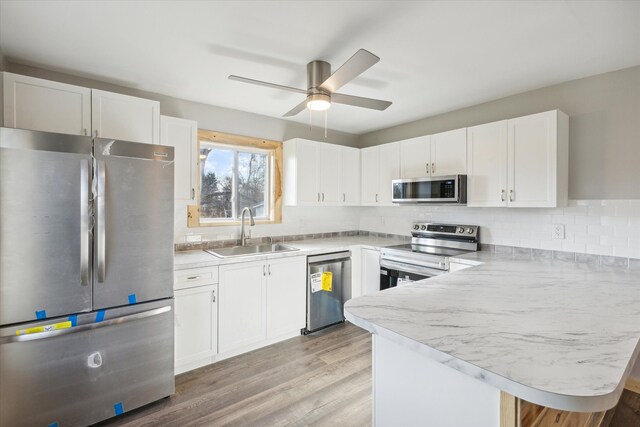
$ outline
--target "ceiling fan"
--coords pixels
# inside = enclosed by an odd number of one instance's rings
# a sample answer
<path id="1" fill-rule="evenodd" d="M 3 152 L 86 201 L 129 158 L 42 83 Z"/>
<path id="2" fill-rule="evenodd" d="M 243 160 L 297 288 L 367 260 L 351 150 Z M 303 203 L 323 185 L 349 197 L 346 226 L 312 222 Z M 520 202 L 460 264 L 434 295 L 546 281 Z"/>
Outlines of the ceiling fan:
<path id="1" fill-rule="evenodd" d="M 312 61 L 307 64 L 307 89 L 305 90 L 233 75 L 227 77 L 232 80 L 294 92 L 306 95 L 306 99 L 282 116 L 284 117 L 295 116 L 306 108 L 316 111 L 324 111 L 329 109 L 332 102 L 336 103 L 383 111 L 393 103 L 386 101 L 337 93 L 338 89 L 364 72 L 381 59 L 364 49 L 360 49 L 348 60 L 331 75 L 331 66 L 328 62 L 317 60 Z"/>

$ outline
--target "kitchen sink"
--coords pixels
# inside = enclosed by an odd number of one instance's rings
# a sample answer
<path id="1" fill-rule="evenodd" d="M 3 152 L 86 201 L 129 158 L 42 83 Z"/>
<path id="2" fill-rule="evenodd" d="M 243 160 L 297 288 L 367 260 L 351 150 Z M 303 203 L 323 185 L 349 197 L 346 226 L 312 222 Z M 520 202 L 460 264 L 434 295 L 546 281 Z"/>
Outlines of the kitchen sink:
<path id="1" fill-rule="evenodd" d="M 286 245 L 277 243 L 279 244 L 268 244 L 254 245 L 240 246 L 225 248 L 206 250 L 205 251 L 215 256 L 222 258 L 239 257 L 263 254 L 298 251 L 299 249 Z"/>

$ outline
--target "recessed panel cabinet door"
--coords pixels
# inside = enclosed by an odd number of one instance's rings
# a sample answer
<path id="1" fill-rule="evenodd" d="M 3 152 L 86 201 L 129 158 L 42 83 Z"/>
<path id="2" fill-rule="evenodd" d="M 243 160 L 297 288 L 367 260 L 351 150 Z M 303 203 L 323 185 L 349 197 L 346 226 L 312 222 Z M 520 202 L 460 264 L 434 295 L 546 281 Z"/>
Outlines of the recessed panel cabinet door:
<path id="1" fill-rule="evenodd" d="M 466 174 L 467 170 L 466 139 L 466 128 L 462 128 L 437 134 L 431 135 L 431 176 L 441 176 L 461 174 Z"/>
<path id="2" fill-rule="evenodd" d="M 296 143 L 297 179 L 297 199 L 299 205 L 316 205 L 320 203 L 319 167 L 320 163 L 320 152 L 319 143 L 311 141 L 298 140 Z"/>
<path id="3" fill-rule="evenodd" d="M 431 160 L 430 145 L 430 136 L 423 136 L 407 140 L 404 140 L 400 143 L 401 147 L 401 178 L 422 178 L 430 175 Z"/>
<path id="4" fill-rule="evenodd" d="M 379 193 L 378 202 L 387 205 L 391 205 L 392 195 L 392 180 L 400 178 L 400 143 L 391 143 L 389 144 L 384 144 L 379 146 Z"/>
<path id="5" fill-rule="evenodd" d="M 467 206 L 507 206 L 507 120 L 491 123 L 468 128 L 467 133 L 468 176 L 467 181 Z"/>
<path id="6" fill-rule="evenodd" d="M 373 147 L 369 148 L 361 149 L 361 204 L 366 205 L 374 205 L 378 203 L 379 197 L 379 147 Z"/>
<path id="7" fill-rule="evenodd" d="M 220 296 L 219 303 L 219 353 L 225 353 L 264 340 L 266 336 L 266 315 L 265 311 L 266 303 L 266 264 L 261 262 L 244 263 L 221 265 L 219 272 L 219 292 Z"/>
<path id="8" fill-rule="evenodd" d="M 197 149 L 197 122 L 173 117 L 161 116 L 161 144 L 174 147 L 175 169 L 175 180 L 174 184 L 175 194 L 175 200 L 184 201 L 193 201 L 195 198 L 195 191 L 197 180 L 197 175 L 198 165 L 196 160 L 198 156 Z"/>
<path id="9" fill-rule="evenodd" d="M 342 148 L 341 177 L 342 192 L 340 202 L 344 205 L 358 205 L 360 201 L 360 184 L 361 180 L 360 167 L 360 150 L 353 148 Z"/>
<path id="10" fill-rule="evenodd" d="M 160 144 L 160 103 L 156 101 L 92 89 L 92 130 L 100 137 L 117 139 L 126 141 L 155 144 Z"/>
<path id="11" fill-rule="evenodd" d="M 321 203 L 328 205 L 337 205 L 341 201 L 340 197 L 341 181 L 341 150 L 340 146 L 329 144 L 320 144 L 320 181 Z"/>
<path id="12" fill-rule="evenodd" d="M 89 135 L 91 128 L 91 89 L 82 87 L 14 74 L 2 72 L 3 81 L 4 126 L 15 128 L 78 135 Z"/>
<path id="13" fill-rule="evenodd" d="M 210 285 L 175 291 L 175 365 L 178 371 L 182 366 L 202 361 L 201 366 L 210 363 L 210 356 L 217 354 L 217 285 Z M 195 365 L 188 368 L 195 368 Z"/>
<path id="14" fill-rule="evenodd" d="M 267 338 L 272 338 L 284 334 L 297 331 L 305 327 L 306 319 L 306 256 L 269 260 L 267 267 Z"/>

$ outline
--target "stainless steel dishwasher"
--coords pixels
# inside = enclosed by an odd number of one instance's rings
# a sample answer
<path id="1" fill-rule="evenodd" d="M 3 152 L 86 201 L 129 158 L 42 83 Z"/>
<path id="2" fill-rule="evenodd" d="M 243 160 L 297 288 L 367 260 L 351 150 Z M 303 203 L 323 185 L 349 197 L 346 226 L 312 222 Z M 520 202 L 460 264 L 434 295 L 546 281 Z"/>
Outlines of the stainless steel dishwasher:
<path id="1" fill-rule="evenodd" d="M 339 252 L 308 257 L 307 282 L 307 318 L 306 327 L 302 332 L 307 334 L 337 323 L 344 322 L 344 304 L 351 296 L 351 251 Z"/>

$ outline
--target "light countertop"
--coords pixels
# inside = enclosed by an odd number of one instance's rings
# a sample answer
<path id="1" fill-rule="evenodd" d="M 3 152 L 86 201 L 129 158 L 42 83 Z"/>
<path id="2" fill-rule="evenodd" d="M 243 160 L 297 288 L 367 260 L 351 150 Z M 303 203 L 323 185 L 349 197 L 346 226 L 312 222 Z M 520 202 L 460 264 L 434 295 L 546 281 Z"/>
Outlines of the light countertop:
<path id="1" fill-rule="evenodd" d="M 479 265 L 467 269 L 350 300 L 345 304 L 345 317 L 353 323 L 511 394 L 541 405 L 573 411 L 599 411 L 615 406 L 640 350 L 640 280 L 636 273 L 620 269 L 557 261 L 524 259 L 509 256 L 481 252 L 458 257 L 458 261 Z"/>
<path id="2" fill-rule="evenodd" d="M 174 256 L 174 269 L 178 270 L 244 262 L 248 262 L 294 256 L 306 256 L 348 250 L 354 246 L 362 246 L 376 249 L 381 247 L 406 243 L 403 239 L 362 236 L 355 236 L 351 237 L 346 237 L 315 239 L 283 242 L 283 244 L 297 248 L 298 251 L 263 254 L 222 259 L 201 250 L 176 252 Z"/>

